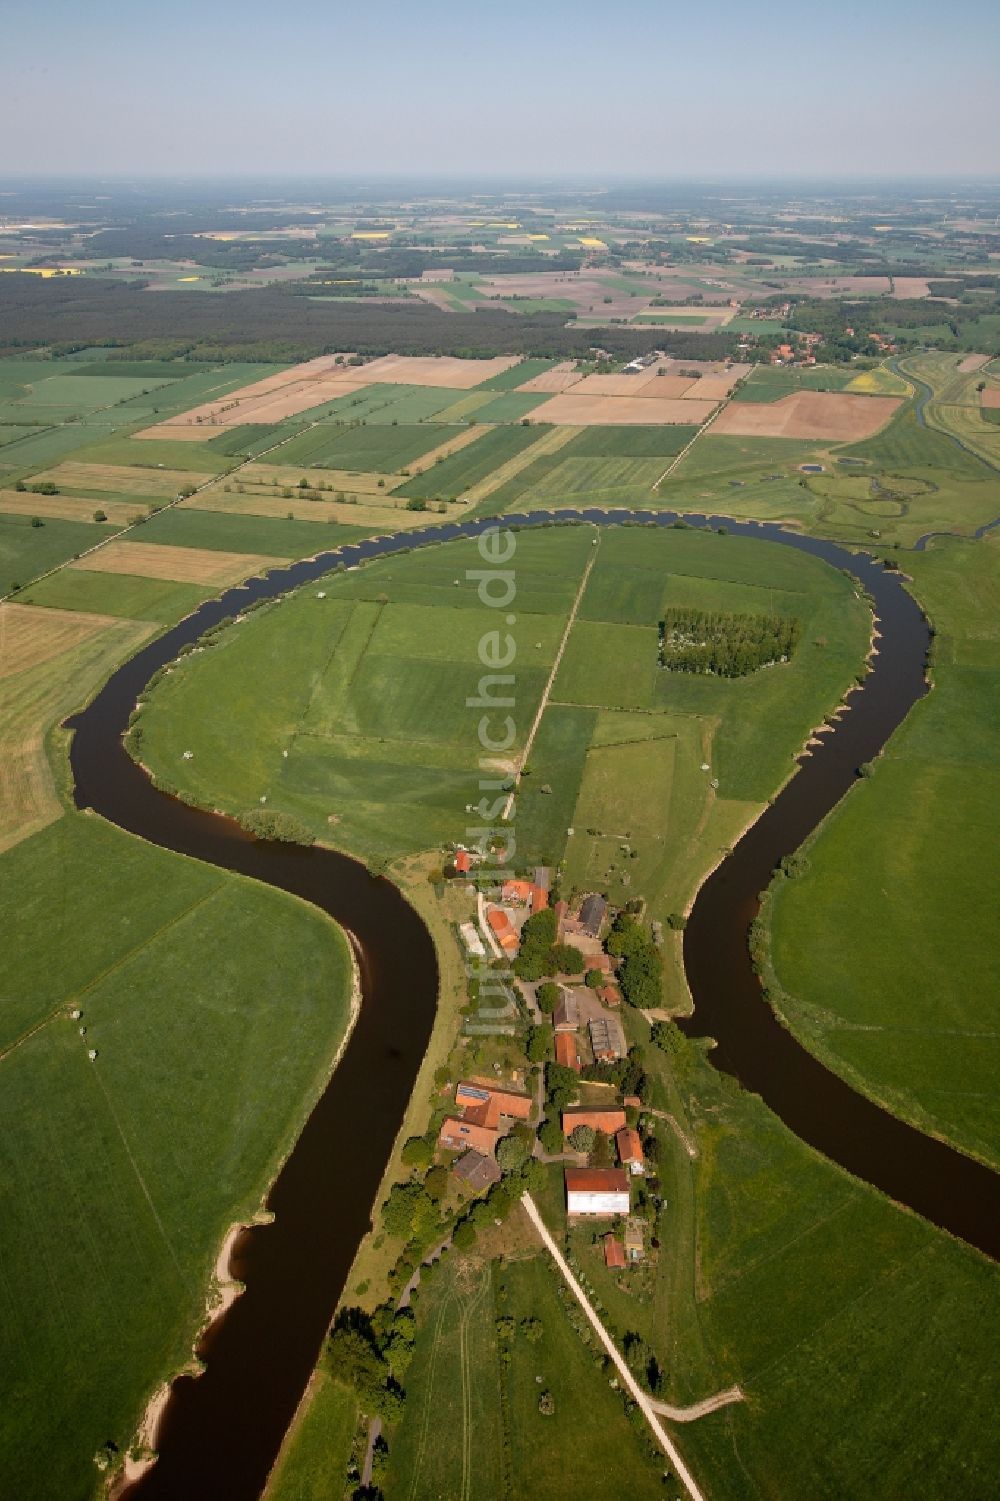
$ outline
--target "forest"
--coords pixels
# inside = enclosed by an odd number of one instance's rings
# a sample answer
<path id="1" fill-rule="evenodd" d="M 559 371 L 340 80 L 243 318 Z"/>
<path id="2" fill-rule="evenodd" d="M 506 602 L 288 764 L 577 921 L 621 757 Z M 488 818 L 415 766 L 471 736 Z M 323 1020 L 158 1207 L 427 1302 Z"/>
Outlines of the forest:
<path id="1" fill-rule="evenodd" d="M 177 292 L 162 297 L 146 293 L 140 283 L 10 275 L 0 277 L 0 354 L 10 354 L 45 346 L 60 354 L 95 346 L 125 348 L 137 359 L 189 357 L 198 360 L 298 361 L 331 352 L 348 350 L 371 356 L 389 354 L 481 357 L 510 354 L 566 359 L 585 357 L 596 342 L 616 357 L 629 359 L 668 344 L 671 353 L 680 358 L 718 359 L 734 352 L 737 339 L 728 333 L 670 333 L 611 326 L 595 332 L 566 326 L 563 314 L 516 315 L 494 307 L 468 314 L 443 312 L 423 303 L 401 299 L 389 305 L 311 301 L 281 288 L 236 291 L 223 295 Z"/>
<path id="2" fill-rule="evenodd" d="M 801 629 L 796 618 L 771 614 L 760 615 L 707 612 L 685 607 L 674 607 L 666 610 L 660 625 L 660 662 L 663 667 L 676 671 L 732 677 L 744 676 L 766 665 L 787 660 L 794 651 Z"/>

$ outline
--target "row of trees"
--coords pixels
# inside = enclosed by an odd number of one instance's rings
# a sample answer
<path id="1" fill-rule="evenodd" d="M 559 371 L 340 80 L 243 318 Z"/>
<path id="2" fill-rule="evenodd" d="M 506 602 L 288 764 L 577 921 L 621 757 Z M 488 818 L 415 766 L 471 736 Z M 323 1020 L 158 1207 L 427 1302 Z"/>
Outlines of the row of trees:
<path id="1" fill-rule="evenodd" d="M 767 664 L 787 660 L 798 643 L 801 628 L 796 618 L 773 614 L 761 615 L 706 612 L 686 607 L 674 607 L 666 610 L 660 625 L 660 663 L 670 670 L 693 673 L 709 673 L 729 677 L 743 676 Z"/>

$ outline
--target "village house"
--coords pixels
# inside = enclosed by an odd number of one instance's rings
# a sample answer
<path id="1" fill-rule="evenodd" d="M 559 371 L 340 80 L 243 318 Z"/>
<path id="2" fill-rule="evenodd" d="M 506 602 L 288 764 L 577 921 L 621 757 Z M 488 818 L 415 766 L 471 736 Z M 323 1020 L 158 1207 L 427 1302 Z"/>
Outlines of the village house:
<path id="1" fill-rule="evenodd" d="M 438 1140 L 438 1146 L 448 1150 L 459 1150 L 471 1148 L 485 1156 L 493 1158 L 499 1134 L 498 1130 L 464 1114 L 462 1117 L 447 1117 L 441 1125 Z"/>
<path id="2" fill-rule="evenodd" d="M 596 894 L 591 894 L 584 899 L 580 908 L 579 921 L 582 932 L 591 938 L 598 938 L 607 913 L 607 903 L 603 896 Z"/>
<path id="3" fill-rule="evenodd" d="M 616 985 L 608 984 L 598 988 L 596 994 L 603 1004 L 612 1007 L 618 1007 L 621 1003 L 621 993 Z"/>
<path id="4" fill-rule="evenodd" d="M 512 957 L 517 955 L 519 948 L 519 937 L 507 913 L 501 908 L 489 905 L 486 909 L 486 921 L 495 941 L 499 946 L 503 953 Z"/>
<path id="5" fill-rule="evenodd" d="M 532 1101 L 530 1096 L 519 1091 L 495 1084 L 487 1080 L 475 1076 L 474 1079 L 460 1081 L 456 1089 L 456 1103 L 468 1109 L 488 1105 L 497 1111 L 498 1115 L 520 1120 L 530 1119 Z"/>
<path id="6" fill-rule="evenodd" d="M 616 1144 L 620 1163 L 633 1175 L 641 1175 L 644 1171 L 644 1158 L 641 1141 L 638 1132 L 633 1128 L 627 1126 L 616 1133 Z"/>
<path id="7" fill-rule="evenodd" d="M 452 1164 L 452 1171 L 458 1179 L 475 1192 L 485 1191 L 501 1178 L 502 1172 L 498 1164 L 493 1157 L 485 1155 L 473 1149 L 469 1149 Z"/>
<path id="8" fill-rule="evenodd" d="M 528 906 L 532 915 L 548 906 L 548 890 L 533 882 L 519 879 L 513 879 L 502 883 L 501 896 L 504 902 L 514 906 Z"/>
<path id="9" fill-rule="evenodd" d="M 569 1137 L 578 1126 L 588 1126 L 596 1132 L 601 1132 L 609 1136 L 614 1135 L 627 1125 L 624 1111 L 619 1108 L 589 1109 L 580 1107 L 564 1110 L 561 1117 L 564 1136 Z"/>
<path id="10" fill-rule="evenodd" d="M 628 1174 L 621 1169 L 567 1167 L 564 1172 L 568 1215 L 627 1216 L 630 1209 L 630 1182 Z"/>

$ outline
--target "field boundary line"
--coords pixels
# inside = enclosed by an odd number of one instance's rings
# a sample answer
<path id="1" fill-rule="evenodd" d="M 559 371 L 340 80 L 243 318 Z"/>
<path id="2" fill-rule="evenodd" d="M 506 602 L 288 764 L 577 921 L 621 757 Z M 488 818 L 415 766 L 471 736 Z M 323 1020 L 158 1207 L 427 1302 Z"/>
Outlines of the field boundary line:
<path id="1" fill-rule="evenodd" d="M 542 1218 L 530 1194 L 526 1192 L 521 1201 L 532 1223 L 570 1290 L 579 1303 L 602 1345 L 614 1364 L 621 1380 L 632 1398 L 640 1408 L 657 1442 L 674 1465 L 678 1479 L 692 1501 L 708 1501 L 672 1440 L 664 1429 L 650 1397 L 641 1388 L 555 1243 Z"/>
<path id="2" fill-rule="evenodd" d="M 664 479 L 669 476 L 696 443 L 717 419 L 730 403 L 731 395 L 720 403 L 716 410 L 698 430 L 685 446 L 674 458 L 652 486 L 653 493 L 657 492 Z"/>
<path id="3" fill-rule="evenodd" d="M 465 497 L 472 505 L 477 505 L 530 465 L 536 458 L 557 452 L 571 441 L 582 429 L 571 425 L 556 425 L 492 472 L 488 477 L 469 488 Z"/>
<path id="4" fill-rule="evenodd" d="M 550 694 L 591 572 L 596 561 L 601 536 L 600 528 L 595 527 L 597 551 L 592 551 L 584 570 L 559 646 L 534 719 L 518 762 L 511 789 L 504 807 L 502 817 L 506 820 L 510 818 L 516 792 L 538 729 L 547 706 Z"/>

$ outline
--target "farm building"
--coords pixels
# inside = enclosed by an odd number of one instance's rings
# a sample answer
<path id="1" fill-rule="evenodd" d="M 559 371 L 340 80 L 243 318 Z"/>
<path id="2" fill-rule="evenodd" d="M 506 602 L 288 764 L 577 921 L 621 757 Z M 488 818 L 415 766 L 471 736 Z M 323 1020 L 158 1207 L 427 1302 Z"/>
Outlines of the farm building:
<path id="1" fill-rule="evenodd" d="M 581 928 L 589 937 L 598 938 L 607 913 L 607 902 L 600 894 L 591 894 L 586 897 L 581 904 L 579 918 Z"/>
<path id="2" fill-rule="evenodd" d="M 604 1254 L 605 1264 L 609 1269 L 620 1270 L 626 1268 L 626 1259 L 623 1244 L 614 1234 L 608 1233 L 604 1238 Z"/>
<path id="3" fill-rule="evenodd" d="M 616 1142 L 620 1163 L 634 1175 L 642 1174 L 644 1170 L 644 1159 L 641 1140 L 637 1131 L 629 1127 L 625 1127 L 616 1134 Z"/>
<path id="4" fill-rule="evenodd" d="M 576 1127 L 583 1125 L 607 1135 L 615 1135 L 627 1125 L 624 1111 L 619 1108 L 595 1109 L 579 1108 L 564 1110 L 561 1116 L 564 1136 L 568 1137 Z"/>
<path id="5" fill-rule="evenodd" d="M 507 954 L 516 955 L 519 948 L 519 940 L 516 932 L 506 912 L 499 908 L 490 906 L 486 910 L 486 920 L 500 948 Z"/>
<path id="6" fill-rule="evenodd" d="M 487 1080 L 476 1078 L 459 1082 L 456 1091 L 456 1103 L 468 1109 L 490 1104 L 494 1107 L 499 1115 L 521 1120 L 529 1120 L 531 1109 L 531 1097 L 516 1090 L 495 1086 Z"/>
<path id="7" fill-rule="evenodd" d="M 576 1040 L 572 1032 L 563 1031 L 555 1033 L 555 1052 L 556 1062 L 561 1065 L 570 1068 L 579 1073 L 581 1065 Z"/>
<path id="8" fill-rule="evenodd" d="M 579 1015 L 578 1006 L 575 996 L 563 988 L 562 997 L 557 1005 L 552 1018 L 553 1026 L 555 1033 L 570 1032 L 575 1032 L 579 1025 Z"/>
<path id="9" fill-rule="evenodd" d="M 469 1149 L 452 1164 L 452 1172 L 468 1187 L 477 1193 L 487 1189 L 500 1179 L 502 1175 L 501 1169 L 493 1157 L 485 1155 L 473 1149 Z"/>
<path id="10" fill-rule="evenodd" d="M 441 1125 L 438 1141 L 440 1147 L 450 1150 L 458 1150 L 470 1148 L 489 1157 L 493 1157 L 499 1132 L 494 1128 L 463 1117 L 447 1117 Z"/>
<path id="11" fill-rule="evenodd" d="M 624 1035 L 620 1024 L 616 1018 L 609 1016 L 594 1019 L 589 1022 L 588 1027 L 595 1060 L 599 1062 L 613 1062 L 625 1057 L 626 1051 Z"/>
<path id="12" fill-rule="evenodd" d="M 621 1003 L 621 995 L 616 985 L 608 984 L 598 988 L 596 993 L 603 1004 L 612 1007 L 618 1007 Z"/>
<path id="13" fill-rule="evenodd" d="M 565 1184 L 567 1199 L 567 1214 L 572 1215 L 598 1215 L 603 1216 L 628 1215 L 630 1207 L 630 1193 L 629 1176 L 624 1170 L 607 1168 L 580 1168 L 566 1167 L 565 1172 Z"/>
<path id="14" fill-rule="evenodd" d="M 472 868 L 472 858 L 469 852 L 465 850 L 458 850 L 455 855 L 453 863 L 453 867 L 456 874 L 462 875 L 470 872 Z"/>
<path id="15" fill-rule="evenodd" d="M 513 879 L 503 883 L 501 890 L 502 901 L 517 906 L 529 906 L 532 914 L 548 906 L 548 890 L 535 883 L 518 879 Z"/>

